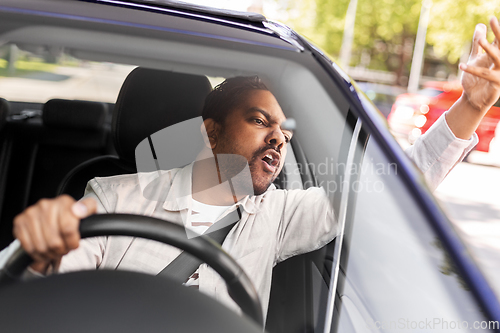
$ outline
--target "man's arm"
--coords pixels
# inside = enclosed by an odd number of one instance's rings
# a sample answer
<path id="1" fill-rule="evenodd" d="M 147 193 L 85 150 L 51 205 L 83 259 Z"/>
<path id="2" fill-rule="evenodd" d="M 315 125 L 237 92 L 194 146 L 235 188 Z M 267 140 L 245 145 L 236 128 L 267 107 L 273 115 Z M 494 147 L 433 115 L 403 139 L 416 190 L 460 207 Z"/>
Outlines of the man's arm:
<path id="1" fill-rule="evenodd" d="M 415 144 L 406 149 L 406 153 L 423 174 L 427 184 L 431 190 L 435 190 L 454 166 L 460 162 L 471 151 L 478 141 L 477 135 L 474 133 L 469 140 L 457 138 L 447 123 L 446 118 L 447 113 L 441 116 L 431 127 L 428 131 L 417 140 Z"/>
<path id="2" fill-rule="evenodd" d="M 497 18 L 494 17 L 490 19 L 490 25 L 496 39 L 490 44 L 486 39 L 487 27 L 483 24 L 477 24 L 474 35 L 471 54 L 467 64 L 460 64 L 460 69 L 464 71 L 461 82 L 464 90 L 462 95 L 458 101 L 451 107 L 446 116 L 446 122 L 457 138 L 465 139 L 469 139 L 475 131 L 484 116 L 492 106 L 500 98 L 500 53 L 498 40 L 500 40 L 500 27 Z"/>
<path id="3" fill-rule="evenodd" d="M 486 26 L 482 24 L 477 25 L 474 33 L 472 49 L 467 65 L 461 63 L 460 67 L 464 72 L 461 82 L 463 87 L 463 94 L 455 104 L 421 137 L 406 152 L 424 174 L 427 183 L 432 190 L 436 188 L 454 166 L 464 158 L 477 142 L 477 137 L 474 133 L 483 117 L 500 96 L 500 51 L 498 47 L 498 40 L 500 40 L 500 28 L 497 18 L 492 18 L 489 23 L 496 37 L 493 43 L 489 44 L 486 39 Z"/>

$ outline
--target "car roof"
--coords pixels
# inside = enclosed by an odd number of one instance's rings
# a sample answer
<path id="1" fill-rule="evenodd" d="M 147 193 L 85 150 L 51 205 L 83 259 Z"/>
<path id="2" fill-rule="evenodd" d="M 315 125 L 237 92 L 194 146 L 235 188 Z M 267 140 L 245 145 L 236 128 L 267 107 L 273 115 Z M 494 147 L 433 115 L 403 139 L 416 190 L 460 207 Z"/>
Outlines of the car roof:
<path id="1" fill-rule="evenodd" d="M 201 14 L 208 17 L 218 17 L 230 20 L 235 20 L 247 23 L 254 23 L 258 26 L 262 26 L 262 22 L 267 21 L 264 15 L 258 13 L 237 11 L 206 6 L 183 2 L 184 1 L 168 0 L 125 0 L 120 3 L 136 4 L 151 5 L 168 9 L 180 9 L 184 12 L 190 12 L 194 14 Z M 118 1 L 112 0 L 94 0 L 94 2 L 104 2 L 113 3 Z"/>
<path id="2" fill-rule="evenodd" d="M 303 46 L 293 32 L 285 26 L 276 22 L 268 21 L 264 16 L 259 14 L 225 10 L 188 4 L 177 1 L 148 1 L 142 0 L 134 1 L 98 0 L 87 1 L 67 0 L 0 0 L 0 12 L 56 17 L 82 21 L 94 21 L 102 23 L 120 24 L 201 36 L 262 45 L 277 48 L 299 51 L 303 50 Z M 0 32 L 3 30 L 0 23 Z"/>

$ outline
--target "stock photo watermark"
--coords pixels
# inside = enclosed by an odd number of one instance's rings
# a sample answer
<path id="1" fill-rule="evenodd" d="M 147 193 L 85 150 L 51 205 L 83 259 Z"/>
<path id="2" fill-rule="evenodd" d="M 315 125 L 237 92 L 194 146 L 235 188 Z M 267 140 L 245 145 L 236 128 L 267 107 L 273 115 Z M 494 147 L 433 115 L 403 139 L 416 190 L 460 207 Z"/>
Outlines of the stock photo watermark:
<path id="1" fill-rule="evenodd" d="M 382 193 L 385 189 L 384 176 L 397 176 L 397 163 L 376 163 L 371 159 L 366 159 L 361 163 L 351 163 L 351 164 L 335 162 L 333 158 L 330 159 L 326 158 L 325 161 L 317 164 L 310 162 L 303 164 L 297 164 L 296 168 L 294 164 L 285 164 L 286 170 L 291 170 L 290 174 L 297 176 L 305 174 L 307 170 L 311 171 L 316 177 L 321 179 L 317 185 L 321 187 L 328 193 L 340 192 L 347 190 L 357 193 L 361 192 L 372 193 Z M 302 185 L 302 179 L 297 177 L 293 180 L 288 180 L 288 185 L 292 187 Z M 306 181 L 304 185 L 307 187 L 316 185 L 311 182 Z"/>
<path id="2" fill-rule="evenodd" d="M 412 320 L 408 318 L 399 318 L 396 320 L 366 322 L 366 324 L 368 329 L 399 330 L 458 330 L 471 329 L 478 330 L 482 329 L 487 330 L 496 330 L 500 329 L 500 322 L 496 321 L 474 321 L 474 322 L 455 320 L 446 320 L 443 318 L 427 318 L 420 320 Z"/>
<path id="3" fill-rule="evenodd" d="M 294 173 L 300 174 L 304 172 L 304 168 L 308 168 L 318 176 L 334 175 L 348 173 L 352 175 L 357 174 L 386 175 L 397 175 L 397 163 L 385 163 L 379 162 L 375 163 L 372 158 L 368 159 L 364 159 L 363 163 L 339 163 L 333 158 L 325 158 L 325 161 L 317 164 L 311 162 L 300 164 L 298 164 L 298 168 L 292 168 Z M 289 166 L 292 164 L 286 163 L 285 166 Z"/>

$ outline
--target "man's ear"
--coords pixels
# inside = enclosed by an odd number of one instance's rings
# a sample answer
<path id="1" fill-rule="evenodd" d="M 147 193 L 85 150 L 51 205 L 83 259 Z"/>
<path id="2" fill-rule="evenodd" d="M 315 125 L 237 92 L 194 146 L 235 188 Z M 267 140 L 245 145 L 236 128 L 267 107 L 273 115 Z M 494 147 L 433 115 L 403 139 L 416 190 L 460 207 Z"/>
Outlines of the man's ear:
<path id="1" fill-rule="evenodd" d="M 217 146 L 218 133 L 219 133 L 220 126 L 216 121 L 211 118 L 209 118 L 205 120 L 201 126 L 201 132 L 203 136 L 205 144 L 208 148 L 213 149 Z"/>

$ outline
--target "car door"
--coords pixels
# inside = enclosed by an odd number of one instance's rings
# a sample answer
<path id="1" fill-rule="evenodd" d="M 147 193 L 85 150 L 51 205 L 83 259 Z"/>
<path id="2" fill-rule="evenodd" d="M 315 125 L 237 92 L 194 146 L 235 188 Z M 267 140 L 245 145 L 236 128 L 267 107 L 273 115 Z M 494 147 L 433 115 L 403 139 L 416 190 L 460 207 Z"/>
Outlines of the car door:
<path id="1" fill-rule="evenodd" d="M 328 306 L 325 324 L 325 332 L 370 332 L 379 331 L 388 332 L 405 330 L 418 331 L 438 331 L 457 330 L 464 331 L 494 328 L 485 317 L 472 291 L 427 215 L 406 185 L 399 165 L 390 161 L 379 144 L 359 120 L 360 135 L 356 144 L 352 166 L 353 170 L 348 198 L 346 203 L 343 238 L 334 255 L 332 273 L 336 290 L 330 289 Z M 334 270 L 339 259 L 338 272 Z"/>

